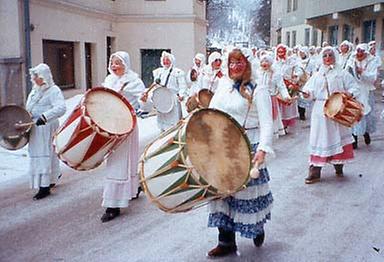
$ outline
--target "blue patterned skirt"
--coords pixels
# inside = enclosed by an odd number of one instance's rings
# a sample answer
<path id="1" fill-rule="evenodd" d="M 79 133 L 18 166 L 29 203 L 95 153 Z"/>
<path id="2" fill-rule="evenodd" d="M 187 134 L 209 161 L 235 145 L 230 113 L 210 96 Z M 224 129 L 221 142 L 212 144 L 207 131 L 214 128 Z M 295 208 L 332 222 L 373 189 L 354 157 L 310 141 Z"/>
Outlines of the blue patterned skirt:
<path id="1" fill-rule="evenodd" d="M 250 238 L 254 238 L 259 234 L 263 232 L 264 225 L 266 221 L 271 219 L 271 211 L 273 199 L 268 183 L 270 179 L 268 172 L 266 168 L 259 169 L 261 175 L 256 179 L 250 179 L 246 188 L 229 197 L 220 200 L 212 201 L 209 205 L 210 211 L 208 223 L 208 227 L 219 227 L 231 232 L 239 232 L 242 237 Z"/>

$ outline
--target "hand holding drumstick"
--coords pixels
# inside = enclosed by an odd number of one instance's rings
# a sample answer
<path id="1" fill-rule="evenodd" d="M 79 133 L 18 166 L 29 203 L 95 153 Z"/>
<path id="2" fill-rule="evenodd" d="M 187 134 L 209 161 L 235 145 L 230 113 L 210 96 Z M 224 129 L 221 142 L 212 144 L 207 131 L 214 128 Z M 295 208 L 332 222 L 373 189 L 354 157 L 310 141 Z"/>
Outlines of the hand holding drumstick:
<path id="1" fill-rule="evenodd" d="M 259 170 L 258 170 L 261 165 L 265 162 L 265 158 L 266 152 L 262 151 L 263 150 L 258 150 L 255 155 L 252 161 L 252 162 L 254 165 L 251 170 L 250 173 L 250 177 L 255 179 L 259 177 Z"/>

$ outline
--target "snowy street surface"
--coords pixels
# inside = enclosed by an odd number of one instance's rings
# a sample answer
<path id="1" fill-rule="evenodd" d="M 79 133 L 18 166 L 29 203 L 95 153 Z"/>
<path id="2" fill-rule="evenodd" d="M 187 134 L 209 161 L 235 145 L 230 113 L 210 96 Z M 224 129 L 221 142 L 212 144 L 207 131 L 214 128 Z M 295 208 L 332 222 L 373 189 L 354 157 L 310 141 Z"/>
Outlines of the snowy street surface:
<path id="1" fill-rule="evenodd" d="M 206 253 L 217 244 L 217 229 L 207 227 L 208 212 L 206 206 L 183 214 L 166 214 L 148 201 L 144 194 L 140 195 L 139 199 L 131 201 L 128 208 L 122 210 L 122 215 L 114 220 L 104 224 L 99 221 L 104 211 L 101 205 L 103 177 L 95 172 L 75 172 L 62 164 L 63 177 L 52 191 L 52 195 L 40 201 L 33 201 L 34 190 L 29 189 L 29 178 L 26 174 L 28 166 L 28 158 L 26 148 L 16 151 L 10 151 L 0 148 L 0 261 L 179 261 L 207 261 Z M 359 147 L 355 152 L 355 161 L 345 166 L 345 178 L 336 178 L 332 165 L 322 169 L 322 182 L 305 186 L 304 181 L 308 168 L 308 157 L 307 148 L 309 132 L 308 123 L 299 123 L 294 131 L 275 142 L 276 156 L 269 164 L 271 179 L 270 184 L 274 198 L 274 206 L 272 210 L 272 220 L 266 224 L 266 239 L 262 248 L 256 248 L 251 240 L 237 237 L 238 255 L 216 260 L 217 261 L 330 261 L 384 261 L 384 120 L 380 118 L 377 132 L 372 135 L 372 144 L 365 146 L 362 136 L 359 141 Z M 158 133 L 155 117 L 139 120 L 141 151 Z M 381 98 L 377 92 L 377 117 L 382 110 L 384 104 L 380 102 Z M 75 106 L 81 97 L 77 96 L 67 101 L 69 108 Z"/>

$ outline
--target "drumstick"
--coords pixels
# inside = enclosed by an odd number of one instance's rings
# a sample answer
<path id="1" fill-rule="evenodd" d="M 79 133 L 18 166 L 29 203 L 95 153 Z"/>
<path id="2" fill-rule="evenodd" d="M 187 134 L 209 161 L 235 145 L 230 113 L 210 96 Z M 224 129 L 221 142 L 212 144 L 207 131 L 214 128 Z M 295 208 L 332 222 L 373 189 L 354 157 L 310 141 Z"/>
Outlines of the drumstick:
<path id="1" fill-rule="evenodd" d="M 260 175 L 260 174 L 259 170 L 258 170 L 262 163 L 261 163 L 258 161 L 256 161 L 250 172 L 250 177 L 254 179 L 257 179 Z"/>
<path id="2" fill-rule="evenodd" d="M 19 128 L 33 125 L 36 123 L 32 121 L 33 122 L 21 123 L 15 123 L 15 128 Z"/>

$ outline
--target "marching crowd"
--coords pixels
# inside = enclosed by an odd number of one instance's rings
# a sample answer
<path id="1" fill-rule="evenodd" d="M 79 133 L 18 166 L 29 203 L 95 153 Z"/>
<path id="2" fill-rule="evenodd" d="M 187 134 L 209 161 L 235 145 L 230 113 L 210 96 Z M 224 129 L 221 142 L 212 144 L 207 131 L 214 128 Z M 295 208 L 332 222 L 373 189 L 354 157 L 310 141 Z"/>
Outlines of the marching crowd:
<path id="1" fill-rule="evenodd" d="M 273 199 L 268 186 L 269 176 L 264 159 L 267 154 L 273 155 L 272 141 L 290 132 L 298 120 L 305 121 L 310 119 L 309 160 L 309 171 L 304 183 L 311 184 L 320 181 L 322 166 L 333 164 L 336 176 L 343 176 L 343 166 L 354 157 L 354 149 L 358 148 L 359 137 L 363 136 L 365 144 L 371 144 L 371 134 L 376 131 L 375 99 L 374 90 L 380 86 L 379 75 L 381 59 L 376 50 L 375 42 L 354 45 L 348 41 L 344 41 L 337 47 L 332 47 L 325 43 L 320 47 L 297 46 L 290 48 L 282 44 L 267 49 L 227 47 L 220 52 L 209 53 L 207 64 L 205 55 L 200 53 L 194 55 L 192 68 L 186 73 L 177 67 L 174 55 L 164 51 L 160 59 L 161 66 L 153 71 L 153 86 L 146 89 L 138 75 L 131 70 L 129 54 L 123 50 L 112 54 L 109 63 L 109 74 L 102 85 L 124 95 L 140 116 L 156 108 L 158 127 L 162 132 L 175 125 L 185 116 L 196 108 L 203 107 L 200 96 L 203 90 L 210 95 L 209 108 L 218 109 L 230 115 L 243 127 L 252 146 L 254 163 L 259 163 L 260 176 L 251 179 L 243 190 L 226 198 L 210 202 L 209 226 L 219 228 L 218 245 L 207 253 L 211 257 L 223 256 L 237 252 L 235 233 L 253 240 L 256 246 L 261 246 L 264 240 L 264 225 L 270 218 Z M 52 146 L 52 137 L 59 124 L 57 119 L 65 113 L 64 98 L 59 88 L 54 84 L 49 67 L 43 63 L 29 70 L 34 86 L 27 100 L 26 107 L 36 124 L 32 127 L 29 146 L 31 185 L 39 190 L 33 199 L 38 200 L 49 195 L 60 174 L 58 160 Z M 106 208 L 101 220 L 107 222 L 120 215 L 120 209 L 128 206 L 129 200 L 137 197 L 141 190 L 137 173 L 139 150 L 138 125 L 131 134 L 108 159 L 104 171 L 106 180 L 104 189 L 102 206 Z M 341 93 L 345 108 L 361 105 L 362 110 L 357 113 L 358 121 L 351 122 L 351 128 L 324 115 L 324 107 L 332 95 Z M 156 96 L 154 87 L 164 87 L 166 92 Z M 167 109 L 166 102 L 174 105 Z M 346 118 L 350 117 L 348 112 L 343 112 Z"/>

